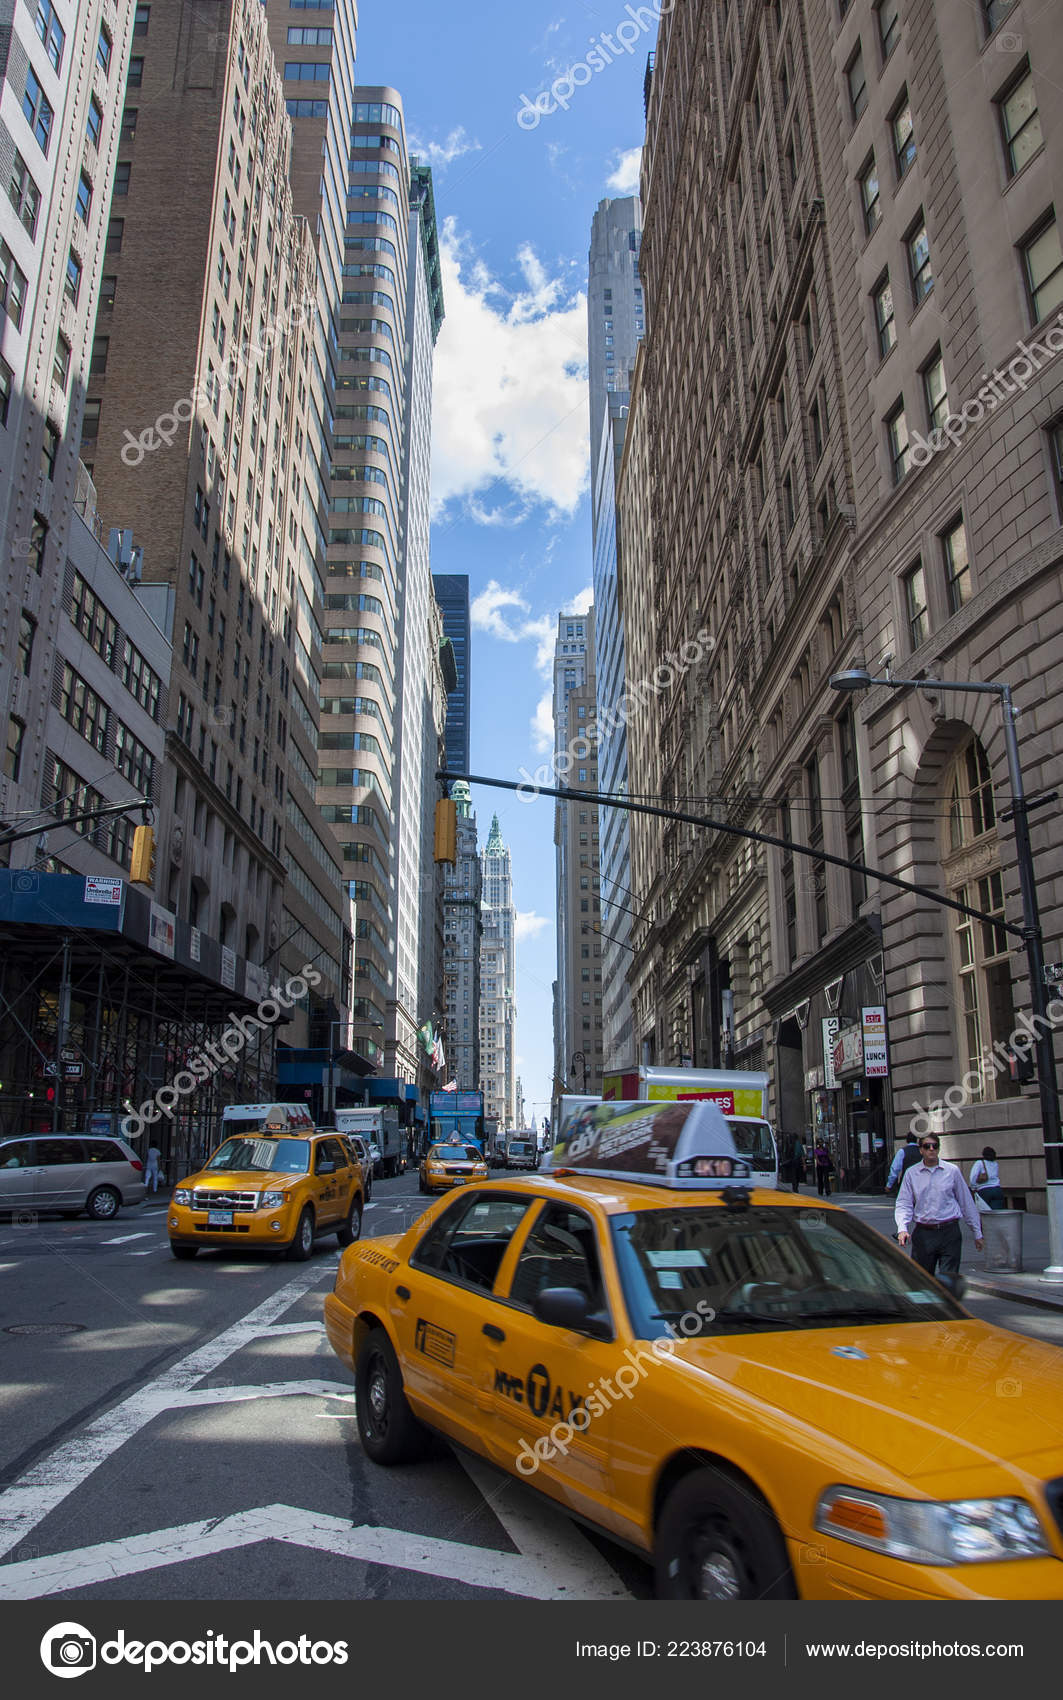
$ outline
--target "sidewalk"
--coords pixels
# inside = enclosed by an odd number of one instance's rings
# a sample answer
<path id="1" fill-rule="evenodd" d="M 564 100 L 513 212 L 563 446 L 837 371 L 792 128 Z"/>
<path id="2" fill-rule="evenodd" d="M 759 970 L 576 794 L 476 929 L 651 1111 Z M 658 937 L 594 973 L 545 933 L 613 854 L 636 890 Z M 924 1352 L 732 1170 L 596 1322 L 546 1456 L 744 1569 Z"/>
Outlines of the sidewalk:
<path id="1" fill-rule="evenodd" d="M 969 1230 L 964 1223 L 961 1271 L 972 1290 L 1053 1310 L 1063 1310 L 1063 1284 L 1046 1283 L 1039 1278 L 1039 1273 L 1049 1262 L 1048 1216 L 1031 1212 L 1023 1215 L 1023 1273 L 984 1271 L 982 1256 L 976 1250 Z M 836 1193 L 832 1200 L 887 1237 L 895 1233 L 894 1198 L 876 1194 Z M 816 1197 L 814 1186 L 803 1186 L 800 1190 L 803 1197 Z"/>

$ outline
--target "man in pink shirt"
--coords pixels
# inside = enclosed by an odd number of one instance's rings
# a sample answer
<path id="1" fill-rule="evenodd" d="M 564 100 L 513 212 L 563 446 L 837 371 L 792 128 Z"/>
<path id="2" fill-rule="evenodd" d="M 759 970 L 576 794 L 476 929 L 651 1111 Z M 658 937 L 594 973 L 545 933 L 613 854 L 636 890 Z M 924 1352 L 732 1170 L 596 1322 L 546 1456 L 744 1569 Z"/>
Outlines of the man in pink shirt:
<path id="1" fill-rule="evenodd" d="M 964 1177 L 958 1167 L 939 1159 L 940 1140 L 930 1133 L 919 1140 L 922 1161 L 908 1168 L 903 1176 L 895 1210 L 898 1243 L 904 1247 L 911 1239 L 913 1259 L 930 1274 L 958 1272 L 962 1248 L 961 1220 L 966 1220 L 974 1235 L 976 1247 L 980 1252 L 983 1243 L 980 1216 Z"/>

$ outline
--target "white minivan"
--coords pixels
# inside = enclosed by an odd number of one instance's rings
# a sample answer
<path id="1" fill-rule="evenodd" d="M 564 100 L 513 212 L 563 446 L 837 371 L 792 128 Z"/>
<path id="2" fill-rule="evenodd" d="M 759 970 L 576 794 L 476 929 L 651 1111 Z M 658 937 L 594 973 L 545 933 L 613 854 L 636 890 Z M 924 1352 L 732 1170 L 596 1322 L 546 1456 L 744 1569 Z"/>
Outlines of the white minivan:
<path id="1" fill-rule="evenodd" d="M 54 1213 L 72 1215 L 86 1213 L 95 1220 L 110 1220 L 122 1206 L 141 1202 L 145 1195 L 143 1162 L 122 1138 L 61 1133 L 11 1138 L 0 1142 L 0 1211 L 20 1214 Z"/>

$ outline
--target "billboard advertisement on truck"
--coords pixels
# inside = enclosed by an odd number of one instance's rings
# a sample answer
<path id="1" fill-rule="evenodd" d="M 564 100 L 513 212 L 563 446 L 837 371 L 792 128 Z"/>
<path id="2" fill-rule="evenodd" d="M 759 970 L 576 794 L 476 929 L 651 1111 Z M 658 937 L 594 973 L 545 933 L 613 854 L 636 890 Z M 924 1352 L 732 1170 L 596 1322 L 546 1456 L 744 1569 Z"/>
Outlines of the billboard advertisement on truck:
<path id="1" fill-rule="evenodd" d="M 669 1102 L 707 1100 L 715 1103 L 731 1124 L 738 1152 L 751 1163 L 759 1186 L 776 1186 L 778 1179 L 778 1151 L 774 1132 L 768 1121 L 769 1076 L 763 1071 L 684 1068 L 642 1064 L 603 1075 L 602 1100 Z"/>

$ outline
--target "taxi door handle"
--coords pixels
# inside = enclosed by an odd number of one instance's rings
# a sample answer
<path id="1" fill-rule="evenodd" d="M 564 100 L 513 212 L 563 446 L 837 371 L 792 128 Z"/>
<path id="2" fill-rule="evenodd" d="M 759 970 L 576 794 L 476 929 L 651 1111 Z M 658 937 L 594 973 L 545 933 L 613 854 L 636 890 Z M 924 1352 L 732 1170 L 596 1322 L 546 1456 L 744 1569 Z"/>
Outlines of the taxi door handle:
<path id="1" fill-rule="evenodd" d="M 405 1285 L 397 1285 L 395 1289 L 396 1295 L 399 1299 L 408 1300 L 410 1296 L 410 1291 Z"/>
<path id="2" fill-rule="evenodd" d="M 505 1335 L 504 1330 L 495 1325 L 490 1323 L 485 1323 L 482 1328 L 482 1333 L 489 1338 L 498 1342 L 505 1341 Z"/>

